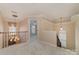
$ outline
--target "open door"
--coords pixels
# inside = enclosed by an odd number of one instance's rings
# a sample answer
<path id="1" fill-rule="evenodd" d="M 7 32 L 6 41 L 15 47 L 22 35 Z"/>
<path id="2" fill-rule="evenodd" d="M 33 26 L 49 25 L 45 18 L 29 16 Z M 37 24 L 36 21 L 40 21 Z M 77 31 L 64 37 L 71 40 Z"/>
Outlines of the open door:
<path id="1" fill-rule="evenodd" d="M 30 17 L 29 20 L 29 42 L 33 42 L 37 40 L 37 22 L 35 18 L 34 17 Z"/>

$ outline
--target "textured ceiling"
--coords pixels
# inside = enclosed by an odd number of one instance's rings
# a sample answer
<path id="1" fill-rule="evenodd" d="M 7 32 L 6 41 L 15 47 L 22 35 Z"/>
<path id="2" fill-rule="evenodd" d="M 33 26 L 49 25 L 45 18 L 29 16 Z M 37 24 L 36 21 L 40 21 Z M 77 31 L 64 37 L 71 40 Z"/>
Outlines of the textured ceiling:
<path id="1" fill-rule="evenodd" d="M 12 20 L 17 19 L 21 20 L 28 16 L 32 16 L 36 15 L 34 16 L 39 15 L 43 15 L 49 19 L 50 20 L 56 20 L 60 17 L 66 17 L 64 18 L 68 17 L 67 18 L 72 16 L 76 14 L 79 14 L 79 4 L 75 4 L 63 3 L 34 3 L 36 4 L 32 3 L 24 3 L 26 4 L 22 3 L 17 3 L 19 4 L 15 3 L 17 4 L 13 3 L 8 3 L 10 4 L 0 4 L 0 10 L 3 16 L 6 20 L 8 19 Z M 15 12 L 18 16 L 16 19 L 16 17 L 12 17 L 12 16 Z"/>

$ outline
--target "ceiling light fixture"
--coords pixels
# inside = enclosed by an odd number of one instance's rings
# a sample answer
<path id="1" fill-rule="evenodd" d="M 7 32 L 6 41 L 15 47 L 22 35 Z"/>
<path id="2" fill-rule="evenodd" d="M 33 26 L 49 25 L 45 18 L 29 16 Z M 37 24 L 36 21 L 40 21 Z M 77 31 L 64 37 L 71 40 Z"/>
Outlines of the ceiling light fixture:
<path id="1" fill-rule="evenodd" d="M 62 24 L 63 20 L 63 17 L 60 17 L 60 24 L 61 22 L 60 27 L 61 32 L 63 29 L 63 22 Z"/>

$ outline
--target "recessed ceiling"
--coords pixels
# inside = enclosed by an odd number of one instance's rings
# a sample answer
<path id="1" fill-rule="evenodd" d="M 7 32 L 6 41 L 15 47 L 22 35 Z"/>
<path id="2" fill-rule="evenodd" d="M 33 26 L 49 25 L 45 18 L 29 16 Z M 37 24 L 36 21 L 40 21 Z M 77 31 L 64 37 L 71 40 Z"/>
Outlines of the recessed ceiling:
<path id="1" fill-rule="evenodd" d="M 5 3 L 4 4 L 0 4 L 0 10 L 2 14 L 5 19 L 16 20 L 14 19 L 22 20 L 26 17 L 29 16 L 38 15 L 42 15 L 46 16 L 49 20 L 55 20 L 59 18 L 60 17 L 70 17 L 74 15 L 79 13 L 79 4 L 74 3 L 76 4 L 72 3 L 73 4 L 69 3 L 7 3 L 9 4 Z M 15 14 L 11 12 L 13 11 L 16 12 L 18 17 L 14 17 L 11 15 Z"/>

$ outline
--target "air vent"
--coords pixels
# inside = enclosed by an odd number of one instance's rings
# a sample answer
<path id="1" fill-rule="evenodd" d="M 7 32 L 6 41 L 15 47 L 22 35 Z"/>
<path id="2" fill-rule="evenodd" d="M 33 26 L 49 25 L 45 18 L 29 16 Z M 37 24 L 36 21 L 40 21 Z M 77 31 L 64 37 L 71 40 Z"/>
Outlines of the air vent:
<path id="1" fill-rule="evenodd" d="M 17 12 L 12 10 L 11 13 L 12 11 L 12 17 L 18 18 L 16 17 L 18 17 Z"/>
<path id="2" fill-rule="evenodd" d="M 11 15 L 14 17 L 19 17 L 16 15 Z"/>

